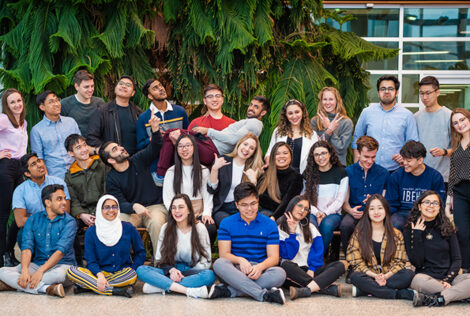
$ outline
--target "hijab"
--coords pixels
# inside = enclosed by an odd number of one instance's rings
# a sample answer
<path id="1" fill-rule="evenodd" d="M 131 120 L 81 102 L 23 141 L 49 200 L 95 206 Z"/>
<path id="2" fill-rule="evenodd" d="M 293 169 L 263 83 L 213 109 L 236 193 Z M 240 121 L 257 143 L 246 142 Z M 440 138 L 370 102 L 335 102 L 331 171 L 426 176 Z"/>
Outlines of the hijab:
<path id="1" fill-rule="evenodd" d="M 110 221 L 104 218 L 102 214 L 102 207 L 106 200 L 112 200 L 116 202 L 119 208 L 119 202 L 114 196 L 110 195 L 103 195 L 99 200 L 97 204 L 96 211 L 96 218 L 95 222 L 96 230 L 96 234 L 99 240 L 104 244 L 109 247 L 116 245 L 120 239 L 122 235 L 122 224 L 120 218 L 120 211 L 118 210 L 116 218 L 114 220 Z"/>

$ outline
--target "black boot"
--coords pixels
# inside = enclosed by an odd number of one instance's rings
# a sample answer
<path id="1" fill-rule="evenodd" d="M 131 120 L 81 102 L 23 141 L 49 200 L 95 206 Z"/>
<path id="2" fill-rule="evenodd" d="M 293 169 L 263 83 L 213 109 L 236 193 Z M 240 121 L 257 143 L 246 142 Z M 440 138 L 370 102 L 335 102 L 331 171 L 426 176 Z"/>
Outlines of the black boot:
<path id="1" fill-rule="evenodd" d="M 128 289 L 127 285 L 126 287 L 114 287 L 112 290 L 112 295 L 118 296 L 122 296 L 130 298 L 132 298 L 132 295 Z"/>
<path id="2" fill-rule="evenodd" d="M 337 284 L 334 284 L 324 289 L 319 290 L 317 293 L 320 294 L 328 295 L 332 296 L 341 297 L 341 284 L 335 285 Z"/>
<path id="3" fill-rule="evenodd" d="M 87 292 L 93 292 L 90 289 L 84 288 L 81 287 L 76 284 L 74 284 L 73 287 L 73 292 L 75 295 Z"/>
<path id="4" fill-rule="evenodd" d="M 14 267 L 20 264 L 20 263 L 18 260 L 17 261 L 13 252 L 5 252 L 4 257 L 3 255 L 4 261 L 4 266 L 7 267 Z"/>
<path id="5" fill-rule="evenodd" d="M 296 287 L 290 286 L 290 296 L 291 300 L 294 300 L 298 298 L 305 297 L 310 297 L 311 295 L 311 289 L 307 287 Z"/>

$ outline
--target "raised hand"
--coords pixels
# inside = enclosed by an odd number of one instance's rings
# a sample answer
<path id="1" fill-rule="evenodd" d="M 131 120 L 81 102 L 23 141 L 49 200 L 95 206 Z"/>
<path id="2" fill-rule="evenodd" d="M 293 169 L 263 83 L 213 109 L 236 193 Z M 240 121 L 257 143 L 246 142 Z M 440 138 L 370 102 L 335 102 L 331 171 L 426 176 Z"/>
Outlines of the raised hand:
<path id="1" fill-rule="evenodd" d="M 152 111 L 151 114 L 151 116 L 148 122 L 151 126 L 152 128 L 152 132 L 154 133 L 160 129 L 160 120 Z"/>
<path id="2" fill-rule="evenodd" d="M 223 156 L 219 157 L 216 156 L 218 155 L 214 153 L 214 158 L 215 156 L 214 162 L 212 168 L 218 170 L 224 166 L 228 165 L 232 162 L 227 162 L 224 158 Z"/>
<path id="3" fill-rule="evenodd" d="M 424 223 L 425 221 L 423 217 L 419 217 L 416 223 L 417 224 L 411 223 L 412 229 L 414 229 L 424 231 L 426 227 Z"/>
<path id="4" fill-rule="evenodd" d="M 254 184 L 256 185 L 257 183 L 258 178 L 258 174 L 260 173 L 259 169 L 254 170 L 254 169 L 251 168 L 242 172 L 247 176 L 249 181 Z"/>
<path id="5" fill-rule="evenodd" d="M 328 117 L 319 112 L 317 113 L 319 114 L 317 114 L 321 122 L 325 129 L 326 129 L 330 126 L 330 122 Z"/>
<path id="6" fill-rule="evenodd" d="M 332 132 L 334 132 L 337 128 L 339 126 L 339 122 L 343 119 L 343 116 L 339 113 L 337 113 L 334 118 L 330 123 L 328 127 L 328 129 Z"/>
<path id="7" fill-rule="evenodd" d="M 291 234 L 295 234 L 297 229 L 298 223 L 293 217 L 292 213 L 288 212 L 286 212 L 285 215 L 286 217 L 289 230 L 290 235 Z"/>

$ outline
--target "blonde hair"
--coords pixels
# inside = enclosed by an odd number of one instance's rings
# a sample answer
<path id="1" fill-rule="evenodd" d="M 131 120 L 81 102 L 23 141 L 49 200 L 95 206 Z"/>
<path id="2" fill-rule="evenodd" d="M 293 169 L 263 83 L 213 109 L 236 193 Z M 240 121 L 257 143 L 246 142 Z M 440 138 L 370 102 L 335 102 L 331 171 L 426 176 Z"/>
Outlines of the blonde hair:
<path id="1" fill-rule="evenodd" d="M 323 96 L 325 92 L 331 92 L 334 94 L 336 101 L 336 107 L 335 111 L 341 115 L 345 118 L 348 118 L 346 110 L 343 101 L 339 92 L 336 88 L 332 87 L 325 87 L 319 92 L 318 97 L 319 101 L 318 103 L 317 110 L 317 115 L 313 118 L 316 122 L 317 130 L 321 130 L 325 129 L 318 115 L 320 112 L 323 116 L 327 117 L 327 113 L 323 106 L 322 101 Z"/>
<path id="2" fill-rule="evenodd" d="M 244 170 L 252 169 L 256 171 L 260 171 L 263 165 L 262 151 L 259 140 L 257 136 L 251 132 L 249 132 L 240 139 L 235 146 L 234 150 L 230 153 L 226 155 L 233 158 L 237 156 L 239 146 L 248 139 L 253 139 L 256 143 L 256 148 L 254 152 L 251 157 L 246 160 Z M 248 178 L 244 173 L 242 177 L 242 182 L 249 182 Z"/>

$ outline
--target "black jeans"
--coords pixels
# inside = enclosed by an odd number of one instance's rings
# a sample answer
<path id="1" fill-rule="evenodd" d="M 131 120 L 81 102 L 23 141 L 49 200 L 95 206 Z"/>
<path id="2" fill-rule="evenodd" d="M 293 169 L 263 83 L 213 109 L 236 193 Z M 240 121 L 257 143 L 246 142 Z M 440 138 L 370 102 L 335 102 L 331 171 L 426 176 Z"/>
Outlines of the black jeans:
<path id="1" fill-rule="evenodd" d="M 230 202 L 228 203 L 224 203 L 221 207 L 217 212 L 213 214 L 213 218 L 218 228 L 220 225 L 221 221 L 225 218 L 235 214 L 239 212 L 237 208 L 236 207 L 234 202 Z"/>
<path id="2" fill-rule="evenodd" d="M 385 286 L 380 286 L 375 280 L 375 279 L 362 272 L 353 272 L 351 275 L 351 283 L 362 291 L 368 294 L 372 294 L 373 296 L 385 299 L 396 299 L 397 290 L 402 289 L 407 289 L 410 285 L 415 273 L 409 269 L 402 269 L 396 273 L 388 279 Z"/>
<path id="3" fill-rule="evenodd" d="M 345 214 L 345 215 L 342 220 L 339 227 L 341 233 L 340 238 L 341 238 L 342 250 L 343 250 L 345 255 L 346 255 L 347 251 L 348 243 L 349 245 L 350 238 L 354 231 L 356 226 L 359 221 L 349 214 Z"/>
<path id="4" fill-rule="evenodd" d="M 306 273 L 308 271 L 308 267 L 304 266 L 300 267 L 295 263 L 289 260 L 284 260 L 280 265 L 286 272 L 286 281 L 287 285 L 291 284 L 298 287 L 306 287 L 310 282 L 315 281 L 321 289 L 327 288 L 329 286 L 344 274 L 345 270 L 345 267 L 343 263 L 339 261 L 332 262 L 328 264 L 321 267 L 314 272 L 314 276 L 313 278 Z"/>
<path id="5" fill-rule="evenodd" d="M 466 269 L 470 268 L 470 181 L 466 180 L 460 182 L 453 187 L 453 205 L 454 221 L 457 228 L 457 235 L 459 242 L 461 252 L 462 260 L 462 268 Z"/>
<path id="6" fill-rule="evenodd" d="M 22 182 L 22 176 L 21 174 L 19 160 L 15 159 L 10 159 L 4 158 L 0 160 L 0 255 L 2 255 L 7 249 L 6 245 L 7 241 L 7 225 L 10 214 L 12 207 L 12 198 L 14 189 Z"/>

